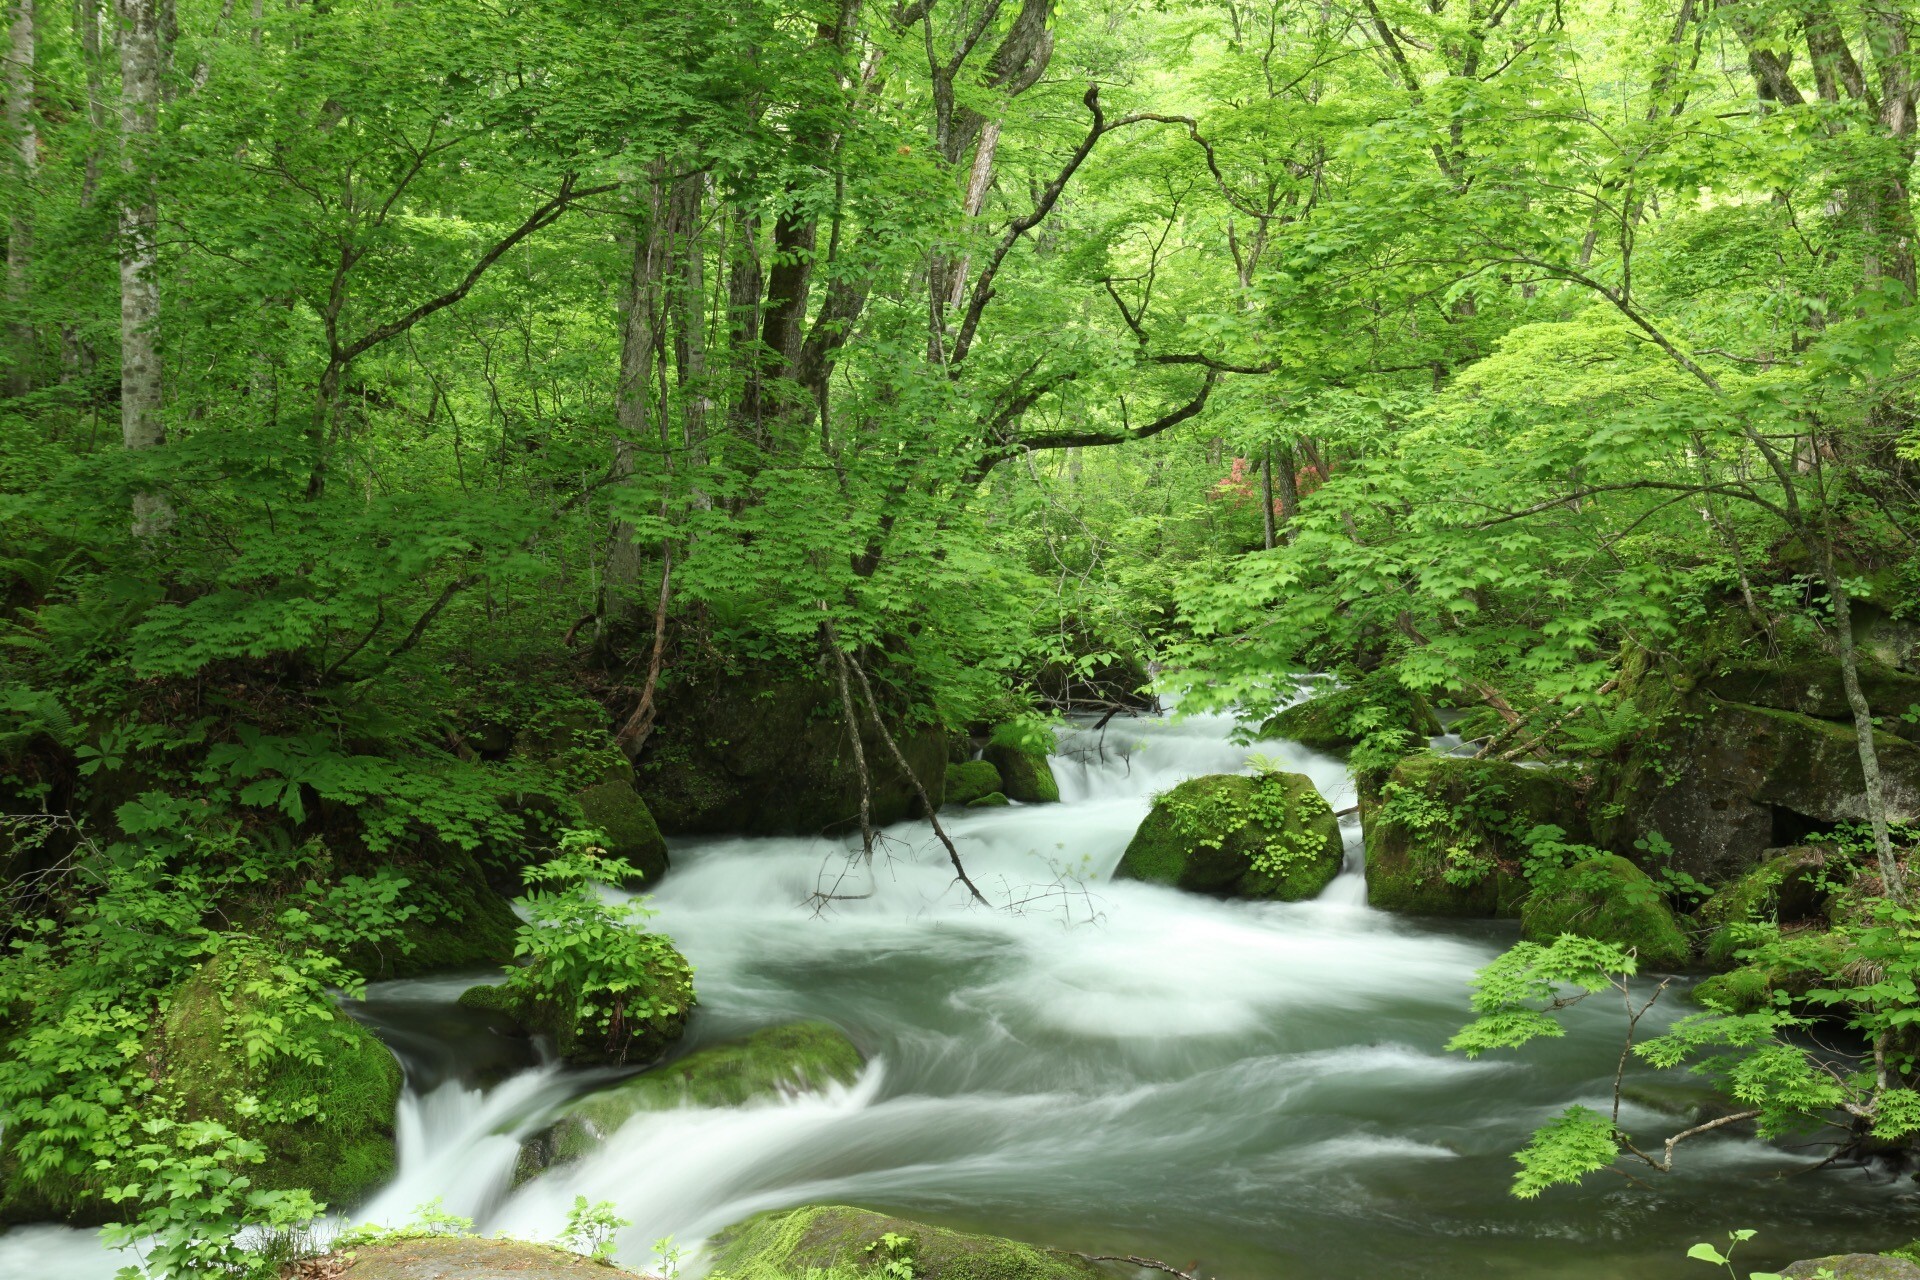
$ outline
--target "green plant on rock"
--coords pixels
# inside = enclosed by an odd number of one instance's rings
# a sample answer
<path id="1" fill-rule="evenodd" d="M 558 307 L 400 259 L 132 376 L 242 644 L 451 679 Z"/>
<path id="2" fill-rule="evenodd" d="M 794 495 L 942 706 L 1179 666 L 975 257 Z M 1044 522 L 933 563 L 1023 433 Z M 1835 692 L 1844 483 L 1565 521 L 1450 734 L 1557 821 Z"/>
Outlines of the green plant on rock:
<path id="1" fill-rule="evenodd" d="M 525 899 L 528 920 L 520 929 L 514 952 L 523 962 L 509 970 L 501 992 L 517 1009 L 546 1011 L 530 1019 L 561 1039 L 563 1054 L 613 1062 L 656 1053 L 665 1041 L 677 1037 L 695 1000 L 691 969 L 666 937 L 644 928 L 653 913 L 641 900 L 608 901 L 598 886 L 622 883 L 636 874 L 630 864 L 598 853 L 597 832 L 570 831 L 563 835 L 557 856 L 523 873 L 531 887 Z"/>
<path id="2" fill-rule="evenodd" d="M 570 1209 L 560 1239 L 565 1248 L 584 1254 L 598 1262 L 611 1262 L 615 1238 L 621 1229 L 631 1225 L 631 1220 L 619 1216 L 616 1205 L 611 1201 L 588 1202 L 584 1195 L 577 1195 Z"/>

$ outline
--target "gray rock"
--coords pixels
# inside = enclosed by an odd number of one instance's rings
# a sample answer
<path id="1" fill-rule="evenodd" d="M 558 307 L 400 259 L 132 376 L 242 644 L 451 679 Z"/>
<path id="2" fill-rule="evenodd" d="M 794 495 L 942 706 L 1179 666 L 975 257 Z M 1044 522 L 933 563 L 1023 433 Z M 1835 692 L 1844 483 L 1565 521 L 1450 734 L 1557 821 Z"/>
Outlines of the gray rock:
<path id="1" fill-rule="evenodd" d="M 1906 1259 L 1880 1254 L 1844 1254 L 1798 1261 L 1788 1265 L 1779 1274 L 1787 1280 L 1813 1280 L 1830 1275 L 1832 1280 L 1920 1280 L 1920 1267 Z"/>

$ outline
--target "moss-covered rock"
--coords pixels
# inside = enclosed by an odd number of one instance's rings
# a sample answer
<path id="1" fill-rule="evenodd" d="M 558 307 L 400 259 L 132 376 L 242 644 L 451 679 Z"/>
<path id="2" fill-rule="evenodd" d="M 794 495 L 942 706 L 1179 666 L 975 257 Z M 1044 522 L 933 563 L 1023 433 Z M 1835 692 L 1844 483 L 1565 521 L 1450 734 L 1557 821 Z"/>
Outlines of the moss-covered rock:
<path id="1" fill-rule="evenodd" d="M 1362 792 L 1361 816 L 1365 837 L 1368 902 L 1376 908 L 1404 913 L 1456 917 L 1512 917 L 1529 891 L 1521 873 L 1528 833 L 1540 826 L 1555 826 L 1577 839 L 1585 827 L 1579 791 L 1561 771 L 1423 752 L 1407 757 L 1394 768 L 1377 792 Z"/>
<path id="2" fill-rule="evenodd" d="M 552 1246 L 501 1238 L 437 1235 L 355 1247 L 350 1253 L 328 1255 L 315 1272 L 348 1280 L 641 1280 L 634 1274 Z M 337 1260 L 345 1265 L 334 1271 L 327 1265 Z"/>
<path id="3" fill-rule="evenodd" d="M 1003 781 L 999 790 L 1011 800 L 1027 803 L 1048 803 L 1060 801 L 1060 792 L 1048 759 L 1048 744 L 1034 741 L 1033 731 L 1011 724 L 995 728 L 983 751 L 983 759 L 995 767 Z"/>
<path id="4" fill-rule="evenodd" d="M 587 698 L 574 696 L 545 702 L 513 731 L 511 755 L 537 763 L 556 774 L 566 788 L 574 791 L 606 782 L 634 782 L 634 770 L 615 741 L 606 709 Z"/>
<path id="5" fill-rule="evenodd" d="M 345 951 L 344 960 L 369 979 L 380 980 L 451 971 L 496 969 L 511 961 L 519 922 L 510 901 L 492 887 L 471 854 L 446 844 L 435 844 L 394 860 L 393 865 L 411 881 L 404 900 L 420 908 L 420 914 L 408 922 L 400 944 L 359 944 Z"/>
<path id="6" fill-rule="evenodd" d="M 668 833 L 749 834 L 810 834 L 848 829 L 859 820 L 860 800 L 858 775 L 836 692 L 830 679 L 781 679 L 763 672 L 676 683 L 662 690 L 660 718 L 638 765 L 638 785 L 661 829 Z M 863 715 L 860 728 L 862 748 L 871 781 L 871 817 L 877 825 L 901 821 L 922 811 L 915 778 L 935 807 L 943 803 L 948 734 L 937 726 L 890 721 L 890 730 L 911 768 L 910 779 Z"/>
<path id="7" fill-rule="evenodd" d="M 1920 1280 L 1920 1266 L 1905 1258 L 1883 1254 L 1844 1254 L 1797 1261 L 1783 1268 L 1779 1274 L 1786 1280 Z"/>
<path id="8" fill-rule="evenodd" d="M 578 996 L 570 992 L 538 993 L 516 983 L 482 984 L 466 989 L 457 1000 L 461 1006 L 505 1017 L 527 1033 L 548 1036 L 562 1059 L 578 1065 L 641 1064 L 657 1061 L 684 1033 L 693 1005 L 691 969 L 679 952 L 663 940 L 642 981 L 629 990 L 628 999 L 657 1010 L 645 1015 L 620 1018 L 615 1029 L 596 1028 L 583 1020 Z"/>
<path id="9" fill-rule="evenodd" d="M 1157 799 L 1127 848 L 1114 874 L 1116 879 L 1137 879 L 1197 892 L 1242 897 L 1297 901 L 1315 897 L 1337 876 L 1344 858 L 1341 836 L 1330 807 L 1304 774 L 1268 773 L 1257 776 L 1213 775 L 1186 780 Z"/>
<path id="10" fill-rule="evenodd" d="M 1260 736 L 1292 741 L 1315 750 L 1332 751 L 1352 747 L 1362 739 L 1385 733 L 1399 733 L 1411 747 L 1443 730 L 1426 698 L 1402 686 L 1384 670 L 1341 688 L 1328 689 L 1280 711 L 1261 726 Z"/>
<path id="11" fill-rule="evenodd" d="M 633 889 L 654 887 L 669 868 L 668 850 L 659 829 L 645 803 L 628 781 L 609 781 L 584 789 L 577 796 L 584 824 L 601 831 L 607 838 L 607 852 L 613 856 L 624 859 L 641 873 L 640 883 L 626 886 Z"/>
<path id="12" fill-rule="evenodd" d="M 1074 1255 L 996 1237 L 966 1234 L 848 1206 L 810 1206 L 759 1215 L 720 1234 L 714 1241 L 714 1276 L 728 1280 L 773 1280 L 801 1276 L 813 1269 L 836 1269 L 837 1274 L 886 1276 L 888 1263 L 908 1262 L 914 1280 L 1094 1280 L 1104 1274 L 1092 1263 Z"/>
<path id="13" fill-rule="evenodd" d="M 524 1144 L 516 1175 L 516 1182 L 552 1165 L 580 1158 L 601 1144 L 636 1114 L 684 1106 L 705 1107 L 737 1106 L 761 1099 L 821 1091 L 833 1084 L 852 1085 L 864 1063 L 859 1051 L 840 1029 L 823 1022 L 803 1022 L 765 1029 L 736 1042 L 709 1047 L 569 1103 L 553 1125 Z"/>
<path id="14" fill-rule="evenodd" d="M 951 805 L 968 805 L 984 796 L 1002 792 L 1001 774 L 992 762 L 983 759 L 948 765 L 945 772 L 946 784 L 945 802 Z"/>
<path id="15" fill-rule="evenodd" d="M 1739 926 L 1765 923 L 1786 924 L 1824 917 L 1828 893 L 1822 882 L 1828 856 L 1819 848 L 1801 847 L 1772 852 L 1766 860 L 1742 877 L 1722 887 L 1697 912 L 1702 925 L 1711 931 L 1703 948 L 1703 959 L 1712 966 L 1723 967 L 1733 964 L 1742 945 Z"/>
<path id="16" fill-rule="evenodd" d="M 1706 691 L 1724 701 L 1798 713 L 1807 716 L 1851 724 L 1852 712 L 1845 695 L 1838 662 L 1828 659 L 1780 665 L 1742 664 L 1711 675 L 1701 683 Z M 1908 723 L 1902 716 L 1920 706 L 1920 677 L 1867 660 L 1857 665 L 1861 689 L 1883 729 L 1910 740 L 1920 739 L 1920 723 Z"/>
<path id="17" fill-rule="evenodd" d="M 1765 959 L 1740 964 L 1728 971 L 1702 980 L 1690 992 L 1692 999 L 1705 1006 L 1732 1013 L 1749 1013 L 1774 1003 L 1774 992 L 1784 992 L 1790 1000 L 1797 1000 L 1816 988 L 1832 985 L 1847 961 L 1847 946 L 1842 938 L 1821 929 L 1800 929 L 1787 932 L 1764 948 Z"/>
<path id="18" fill-rule="evenodd" d="M 978 797 L 968 802 L 966 808 L 981 808 L 1006 807 L 1011 803 L 1004 793 L 997 791 Z"/>
<path id="19" fill-rule="evenodd" d="M 1550 942 L 1562 934 L 1580 935 L 1634 949 L 1642 972 L 1684 966 L 1690 954 L 1690 944 L 1657 886 L 1643 870 L 1621 857 L 1601 854 L 1540 877 L 1521 911 L 1522 936 L 1537 942 Z"/>
<path id="20" fill-rule="evenodd" d="M 1656 833 L 1673 847 L 1673 867 L 1712 884 L 1739 878 L 1771 848 L 1787 844 L 1822 825 L 1866 820 L 1865 790 L 1853 726 L 1786 711 L 1697 697 L 1680 700 L 1654 731 L 1643 736 L 1605 784 L 1594 830 L 1599 843 L 1622 853 Z M 1920 747 L 1883 732 L 1875 737 L 1890 817 L 1896 821 L 1920 821 Z"/>

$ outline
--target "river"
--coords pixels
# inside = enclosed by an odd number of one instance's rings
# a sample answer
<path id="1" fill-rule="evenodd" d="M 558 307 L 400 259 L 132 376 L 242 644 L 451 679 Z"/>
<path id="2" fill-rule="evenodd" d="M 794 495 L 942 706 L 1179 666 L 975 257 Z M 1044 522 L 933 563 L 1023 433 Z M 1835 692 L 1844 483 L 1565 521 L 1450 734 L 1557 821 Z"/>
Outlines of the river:
<path id="1" fill-rule="evenodd" d="M 1230 903 L 1107 878 L 1154 794 L 1189 776 L 1243 769 L 1252 750 L 1311 777 L 1338 810 L 1352 803 L 1343 763 L 1288 743 L 1232 745 L 1226 720 L 1197 716 L 1179 721 L 1140 717 L 1066 731 L 1054 762 L 1063 803 L 943 814 L 973 876 L 997 907 L 969 905 L 925 822 L 890 827 L 871 869 L 836 842 L 798 837 L 676 841 L 673 871 L 652 896 L 656 922 L 693 961 L 701 1003 L 688 1048 L 794 1018 L 824 1017 L 847 1029 L 871 1060 L 853 1087 L 763 1106 L 640 1115 L 591 1158 L 510 1190 L 517 1138 L 593 1078 L 527 1060 L 450 1005 L 470 976 L 378 984 L 363 1011 L 407 1065 L 398 1179 L 352 1219 L 399 1222 L 430 1199 L 492 1231 L 551 1239 L 576 1196 L 612 1201 L 633 1224 L 618 1236 L 619 1261 L 644 1270 L 667 1236 L 693 1259 L 701 1238 L 755 1211 L 810 1202 L 853 1202 L 925 1220 L 1093 1252 L 1143 1254 L 1230 1280 L 1414 1277 L 1706 1277 L 1686 1248 L 1745 1226 L 1762 1230 L 1741 1261 L 1756 1266 L 1820 1253 L 1889 1247 L 1920 1235 L 1920 1208 L 1909 1184 L 1881 1182 L 1733 1134 L 1683 1145 L 1677 1172 L 1639 1186 L 1609 1174 L 1526 1203 L 1506 1193 L 1526 1133 L 1572 1101 L 1605 1107 L 1622 1025 L 1618 1006 L 1591 1001 L 1571 1011 L 1567 1038 L 1472 1062 L 1442 1047 L 1466 1017 L 1468 980 L 1516 936 L 1508 923 L 1454 925 L 1392 917 L 1365 907 L 1357 825 L 1348 819 L 1348 869 L 1316 902 Z M 116 1266 L 84 1232 L 31 1227 L 0 1238 L 0 1276 L 97 1280 Z M 1654 1111 L 1630 1107 L 1627 1127 L 1650 1137 L 1679 1127 Z M 1690 1082 L 1639 1072 L 1638 1081 L 1674 1093 Z"/>

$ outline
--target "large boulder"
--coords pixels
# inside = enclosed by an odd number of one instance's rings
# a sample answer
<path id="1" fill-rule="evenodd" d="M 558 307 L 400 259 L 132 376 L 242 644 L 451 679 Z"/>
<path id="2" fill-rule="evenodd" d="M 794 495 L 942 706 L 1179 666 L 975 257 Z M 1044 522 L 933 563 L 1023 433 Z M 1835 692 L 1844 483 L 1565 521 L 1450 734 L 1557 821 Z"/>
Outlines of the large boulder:
<path id="1" fill-rule="evenodd" d="M 1365 841 L 1368 902 L 1378 909 L 1415 914 L 1460 917 L 1509 917 L 1517 915 L 1529 889 L 1522 873 L 1529 832 L 1548 825 L 1576 835 L 1585 829 L 1580 794 L 1568 777 L 1556 770 L 1422 752 L 1400 761 L 1377 791 L 1363 790 L 1361 812 Z"/>
<path id="2" fill-rule="evenodd" d="M 857 1047 L 837 1027 L 821 1022 L 803 1022 L 765 1029 L 736 1042 L 712 1046 L 568 1103 L 552 1126 L 524 1143 L 515 1178 L 518 1182 L 552 1165 L 577 1159 L 594 1150 L 636 1114 L 685 1106 L 712 1108 L 822 1091 L 834 1084 L 852 1085 L 864 1062 Z"/>
<path id="3" fill-rule="evenodd" d="M 1616 855 L 1599 855 L 1541 875 L 1521 911 L 1522 936 L 1530 940 L 1548 944 L 1564 933 L 1587 937 L 1633 949 L 1637 954 L 1641 971 L 1674 969 L 1687 963 L 1691 947 L 1658 887 L 1642 869 Z"/>
<path id="4" fill-rule="evenodd" d="M 1339 874 L 1344 857 L 1338 821 L 1311 781 L 1303 775 L 1277 772 L 1258 775 L 1213 775 L 1189 779 L 1160 796 L 1130 842 L 1114 874 L 1116 879 L 1138 879 L 1191 891 L 1228 896 L 1296 901 L 1315 897 Z"/>
<path id="5" fill-rule="evenodd" d="M 807 1206 L 759 1215 L 720 1234 L 713 1242 L 715 1275 L 800 1276 L 818 1273 L 849 1277 L 912 1275 L 913 1280 L 1094 1280 L 1105 1275 L 1094 1263 L 1075 1255 L 992 1236 L 965 1234 L 849 1206 Z"/>
<path id="6" fill-rule="evenodd" d="M 1882 1254 L 1845 1254 L 1798 1261 L 1788 1265 L 1779 1273 L 1783 1280 L 1920 1280 L 1920 1266 L 1904 1258 Z"/>
<path id="7" fill-rule="evenodd" d="M 1710 675 L 1700 686 L 1719 700 L 1784 711 L 1851 724 L 1852 710 L 1846 699 L 1839 664 L 1829 658 L 1782 665 L 1741 664 Z M 1906 714 L 1920 709 L 1920 677 L 1865 660 L 1857 665 L 1861 688 L 1882 729 L 1909 740 L 1920 740 L 1920 716 L 1908 722 Z"/>
<path id="8" fill-rule="evenodd" d="M 992 762 L 982 759 L 947 765 L 945 773 L 945 802 L 950 805 L 970 805 L 984 797 L 1002 792 L 1003 782 L 999 771 Z"/>
<path id="9" fill-rule="evenodd" d="M 1741 877 L 1720 888 L 1698 911 L 1699 922 L 1711 931 L 1703 948 L 1703 959 L 1717 967 L 1731 966 L 1743 944 L 1741 926 L 1760 924 L 1787 924 L 1824 918 L 1830 893 L 1824 882 L 1828 854 L 1819 848 L 1802 847 L 1768 851 L 1764 861 Z"/>
<path id="10" fill-rule="evenodd" d="M 315 1266 L 296 1272 L 348 1280 L 642 1280 L 637 1275 L 555 1247 L 518 1240 L 460 1235 L 431 1235 L 363 1245 L 321 1258 Z"/>
<path id="11" fill-rule="evenodd" d="M 810 834 L 848 829 L 859 820 L 859 776 L 836 690 L 828 679 L 776 679 L 761 674 L 682 682 L 663 690 L 660 716 L 638 768 L 638 784 L 662 830 L 669 833 Z M 860 718 L 860 741 L 871 784 L 871 820 L 881 825 L 918 815 L 922 809 L 914 777 L 935 807 L 943 802 L 948 736 L 938 726 L 890 723 L 890 731 L 912 769 L 908 777 L 863 714 Z"/>
<path id="12" fill-rule="evenodd" d="M 647 964 L 645 975 L 622 992 L 623 1010 L 605 1026 L 595 1025 L 600 1009 L 585 1010 L 579 992 L 564 985 L 557 991 L 537 990 L 523 981 L 476 985 L 463 992 L 457 1002 L 467 1008 L 500 1015 L 526 1032 L 550 1037 L 559 1056 L 575 1065 L 614 1065 L 643 1064 L 658 1060 L 684 1033 L 695 1001 L 689 964 L 665 939 Z"/>
<path id="13" fill-rule="evenodd" d="M 1865 790 L 1853 726 L 1788 711 L 1699 697 L 1689 699 L 1640 740 L 1612 776 L 1605 803 L 1595 805 L 1597 842 L 1623 853 L 1658 836 L 1673 848 L 1671 866 L 1710 884 L 1736 879 L 1760 860 L 1767 849 L 1793 844 L 1808 832 L 1839 823 L 1867 820 Z M 1880 732 L 1876 744 L 1890 819 L 1905 822 L 1920 821 L 1920 746 Z"/>
<path id="14" fill-rule="evenodd" d="M 994 729 L 983 751 L 983 759 L 995 767 L 1004 784 L 997 789 L 1011 800 L 1026 803 L 1050 803 L 1059 801 L 1060 795 L 1057 781 L 1051 770 L 1048 756 L 1050 741 L 1039 740 L 1037 731 L 1015 724 L 1006 724 Z"/>
<path id="15" fill-rule="evenodd" d="M 577 797 L 585 825 L 598 830 L 606 837 L 606 850 L 611 856 L 624 859 L 640 873 L 640 884 L 626 887 L 651 889 L 669 869 L 668 849 L 658 827 L 646 804 L 628 781 L 616 779 L 583 789 Z"/>

